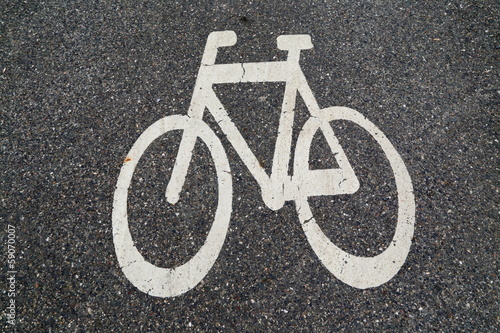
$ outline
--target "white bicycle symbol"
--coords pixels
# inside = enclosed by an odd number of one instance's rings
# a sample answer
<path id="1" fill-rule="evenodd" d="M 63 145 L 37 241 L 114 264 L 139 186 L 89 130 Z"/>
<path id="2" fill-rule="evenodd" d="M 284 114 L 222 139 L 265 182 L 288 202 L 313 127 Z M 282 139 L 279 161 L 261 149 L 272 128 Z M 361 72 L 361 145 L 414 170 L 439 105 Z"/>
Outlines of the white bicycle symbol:
<path id="1" fill-rule="evenodd" d="M 223 245 L 229 225 L 232 208 L 232 182 L 228 159 L 220 140 L 213 131 L 202 119 L 205 108 L 210 112 L 231 144 L 260 186 L 263 201 L 270 209 L 278 210 L 289 200 L 295 201 L 300 223 L 312 248 L 323 264 L 331 273 L 346 284 L 361 289 L 379 286 L 389 280 L 399 271 L 408 254 L 414 229 L 415 206 L 411 179 L 402 159 L 388 139 L 376 126 L 355 110 L 345 107 L 319 108 L 299 64 L 300 50 L 313 48 L 310 35 L 282 35 L 277 38 L 278 49 L 288 51 L 287 61 L 249 63 L 215 64 L 218 47 L 227 47 L 236 44 L 237 37 L 233 31 L 211 32 L 208 37 L 187 116 L 175 115 L 165 117 L 157 121 L 144 131 L 133 145 L 121 169 L 114 197 L 112 220 L 114 245 L 120 266 L 128 280 L 141 291 L 153 296 L 170 297 L 180 295 L 195 287 L 207 274 L 215 262 Z M 127 209 L 128 190 L 136 167 L 141 157 L 151 143 L 164 134 L 174 130 L 182 130 L 183 134 L 170 180 L 166 189 L 166 200 L 173 205 L 177 202 L 184 184 L 197 137 L 206 144 L 214 161 L 218 183 L 218 202 L 214 221 L 204 244 L 189 261 L 177 267 L 169 268 L 158 267 L 146 261 L 135 246 L 129 229 Z M 356 193 L 360 184 L 329 123 L 334 120 L 348 120 L 365 129 L 380 146 L 386 155 L 394 174 L 398 197 L 398 214 L 396 230 L 390 245 L 381 253 L 373 257 L 361 257 L 347 253 L 331 242 L 316 223 L 308 203 L 308 197 Z M 212 88 L 215 83 L 286 82 L 285 90 L 271 172 L 268 176 L 234 124 Z M 331 169 L 309 170 L 309 152 L 313 137 L 318 130 L 322 131 L 331 151 L 335 154 L 339 168 Z M 288 176 L 288 167 L 291 154 L 292 132 L 295 104 L 297 93 L 302 97 L 311 116 L 304 125 L 297 140 L 294 158 L 293 176 Z"/>

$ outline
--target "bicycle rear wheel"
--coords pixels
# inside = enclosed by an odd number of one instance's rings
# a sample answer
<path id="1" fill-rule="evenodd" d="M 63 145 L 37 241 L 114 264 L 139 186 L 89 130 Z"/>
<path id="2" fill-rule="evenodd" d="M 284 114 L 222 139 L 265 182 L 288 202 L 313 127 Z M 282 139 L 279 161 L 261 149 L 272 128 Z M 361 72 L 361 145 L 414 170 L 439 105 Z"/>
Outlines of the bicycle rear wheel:
<path id="1" fill-rule="evenodd" d="M 334 107 L 321 110 L 321 119 L 311 118 L 304 126 L 299 136 L 295 153 L 294 173 L 304 174 L 308 172 L 310 146 L 314 135 L 320 127 L 330 126 L 329 122 L 336 120 L 346 120 L 354 123 L 366 130 L 385 153 L 395 178 L 398 200 L 398 215 L 395 233 L 389 246 L 381 253 L 372 257 L 355 256 L 341 249 L 330 240 L 321 229 L 313 216 L 308 200 L 308 194 L 303 190 L 308 188 L 307 184 L 300 183 L 305 177 L 299 177 L 298 184 L 299 192 L 296 199 L 296 206 L 300 222 L 310 245 L 323 264 L 334 275 L 339 279 L 350 286 L 362 289 L 378 286 L 388 281 L 398 272 L 405 261 L 409 251 L 414 230 L 415 212 L 415 204 L 411 179 L 402 159 L 388 139 L 376 126 L 355 110 L 345 107 Z"/>
<path id="2" fill-rule="evenodd" d="M 232 182 L 230 174 L 230 169 L 226 154 L 220 141 L 213 131 L 203 121 L 185 116 L 174 115 L 162 118 L 145 130 L 133 145 L 121 169 L 114 195 L 112 218 L 113 238 L 116 253 L 121 269 L 129 281 L 141 291 L 153 296 L 162 297 L 171 297 L 180 295 L 193 288 L 204 278 L 215 262 L 223 245 L 229 224 L 232 204 Z M 195 135 L 205 143 L 209 150 L 214 163 L 218 180 L 218 200 L 215 218 L 204 244 L 192 258 L 182 265 L 171 268 L 158 267 L 145 260 L 134 244 L 129 226 L 127 207 L 128 192 L 135 169 L 141 157 L 152 142 L 167 132 L 175 130 L 184 130 L 184 136 L 188 128 L 190 134 Z"/>

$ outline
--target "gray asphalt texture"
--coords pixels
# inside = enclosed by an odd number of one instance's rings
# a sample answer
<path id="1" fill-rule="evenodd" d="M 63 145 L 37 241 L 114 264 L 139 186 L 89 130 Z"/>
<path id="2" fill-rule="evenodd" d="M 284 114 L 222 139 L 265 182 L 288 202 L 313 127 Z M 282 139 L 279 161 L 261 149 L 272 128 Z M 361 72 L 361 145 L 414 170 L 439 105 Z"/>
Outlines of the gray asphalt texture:
<path id="1" fill-rule="evenodd" d="M 498 282 L 498 138 L 498 23 L 499 5 L 494 1 L 174 1 L 8 1 L 0 4 L 0 52 L 2 243 L 2 286 L 7 286 L 7 224 L 16 225 L 16 325 L 8 325 L 3 307 L 2 330 L 24 332 L 322 332 L 385 331 L 408 332 L 494 332 L 499 325 Z M 359 290 L 342 283 L 324 268 L 310 247 L 299 224 L 293 201 L 276 212 L 264 206 L 257 184 L 209 115 L 204 118 L 219 135 L 229 157 L 234 185 L 231 223 L 221 255 L 200 285 L 180 297 L 161 299 L 139 292 L 123 275 L 114 252 L 111 223 L 113 195 L 120 168 L 132 144 L 149 125 L 166 115 L 186 113 L 208 33 L 218 30 L 234 30 L 239 38 L 236 46 L 221 50 L 216 63 L 285 60 L 286 54 L 276 48 L 277 35 L 309 33 L 316 48 L 302 52 L 301 65 L 320 106 L 348 106 L 364 114 L 388 136 L 404 160 L 413 181 L 417 209 L 414 239 L 406 262 L 394 278 L 378 288 Z M 169 206 L 163 195 L 181 134 L 176 131 L 157 140 L 140 163 L 130 191 L 130 226 L 138 247 L 149 262 L 166 267 L 186 262 L 203 243 L 217 201 L 215 175 L 207 148 L 199 142 L 189 173 L 188 189 L 177 206 Z M 323 231 L 339 246 L 352 254 L 374 256 L 390 243 L 394 231 L 396 210 L 394 181 L 383 154 L 371 138 L 352 123 L 331 123 L 361 180 L 362 188 L 356 195 L 309 199 Z M 267 171 L 271 165 L 284 84 L 217 85 L 216 92 Z M 310 159 L 315 169 L 335 164 L 320 136 Z M 308 115 L 304 103 L 298 100 L 294 139 Z M 2 304 L 8 304 L 6 288 L 2 287 Z"/>

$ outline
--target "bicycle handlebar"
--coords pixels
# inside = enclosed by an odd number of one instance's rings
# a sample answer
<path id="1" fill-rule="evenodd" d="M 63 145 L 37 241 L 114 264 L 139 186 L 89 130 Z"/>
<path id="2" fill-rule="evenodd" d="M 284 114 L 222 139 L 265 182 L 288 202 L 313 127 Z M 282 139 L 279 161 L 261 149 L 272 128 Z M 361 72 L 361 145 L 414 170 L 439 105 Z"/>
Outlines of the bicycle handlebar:
<path id="1" fill-rule="evenodd" d="M 233 31 L 217 31 L 210 33 L 207 39 L 207 45 L 211 44 L 211 46 L 216 48 L 221 47 L 227 47 L 235 45 L 237 41 L 237 37 L 235 32 Z"/>
<path id="2" fill-rule="evenodd" d="M 220 47 L 227 47 L 235 45 L 237 41 L 237 37 L 235 31 L 216 31 L 209 34 L 206 45 L 202 60 L 202 64 L 207 65 L 214 65 L 217 53 L 217 49 Z"/>
<path id="3" fill-rule="evenodd" d="M 214 65 L 218 47 L 229 47 L 235 45 L 237 41 L 237 36 L 235 32 L 227 30 L 229 31 L 216 31 L 209 34 L 202 60 L 202 65 Z M 302 34 L 304 35 L 282 35 L 277 38 L 277 43 L 278 49 L 288 51 L 299 51 L 305 49 L 309 49 L 313 48 L 310 35 Z"/>

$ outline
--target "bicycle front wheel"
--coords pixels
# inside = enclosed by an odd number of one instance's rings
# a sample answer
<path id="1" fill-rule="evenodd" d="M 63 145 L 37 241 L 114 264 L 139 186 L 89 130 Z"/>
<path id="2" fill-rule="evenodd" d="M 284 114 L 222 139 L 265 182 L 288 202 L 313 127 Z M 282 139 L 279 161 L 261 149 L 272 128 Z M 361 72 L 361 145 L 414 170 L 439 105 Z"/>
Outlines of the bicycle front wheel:
<path id="1" fill-rule="evenodd" d="M 310 146 L 314 135 L 321 127 L 330 126 L 329 122 L 336 120 L 346 120 L 352 122 L 367 131 L 380 147 L 387 157 L 395 179 L 398 199 L 397 222 L 395 233 L 389 246 L 381 253 L 372 257 L 357 256 L 349 253 L 336 246 L 325 234 L 321 229 L 313 216 L 308 200 L 308 194 L 303 189 L 308 188 L 308 184 L 302 183 L 306 177 L 299 177 L 298 184 L 299 192 L 296 199 L 296 206 L 300 222 L 310 245 L 323 264 L 332 274 L 345 283 L 353 287 L 364 289 L 378 286 L 388 281 L 398 272 L 405 261 L 409 251 L 414 230 L 415 212 L 415 204 L 411 179 L 402 159 L 394 147 L 383 133 L 371 122 L 358 112 L 346 107 L 332 107 L 321 110 L 321 119 L 311 118 L 304 126 L 298 138 L 295 156 L 294 173 L 304 174 L 308 172 Z M 359 184 L 354 184 L 355 189 Z"/>
<path id="2" fill-rule="evenodd" d="M 203 279 L 214 264 L 219 254 L 225 239 L 229 224 L 232 204 L 232 182 L 230 174 L 230 169 L 226 154 L 220 141 L 213 131 L 203 121 L 184 116 L 175 115 L 162 118 L 145 130 L 133 145 L 121 169 L 114 195 L 112 218 L 113 238 L 116 253 L 120 267 L 129 281 L 141 291 L 153 296 L 162 297 L 171 297 L 180 295 L 193 288 Z M 141 157 L 153 141 L 168 132 L 176 130 L 183 130 L 185 135 L 195 135 L 203 141 L 208 148 L 215 165 L 216 174 L 218 179 L 218 201 L 213 224 L 204 243 L 196 254 L 184 264 L 171 268 L 158 267 L 147 261 L 136 248 L 130 231 L 127 210 L 128 191 L 137 165 Z"/>

